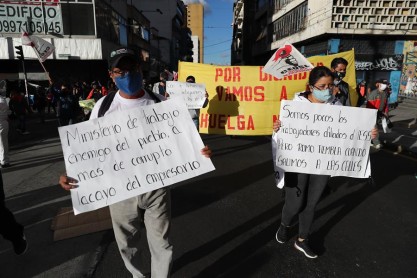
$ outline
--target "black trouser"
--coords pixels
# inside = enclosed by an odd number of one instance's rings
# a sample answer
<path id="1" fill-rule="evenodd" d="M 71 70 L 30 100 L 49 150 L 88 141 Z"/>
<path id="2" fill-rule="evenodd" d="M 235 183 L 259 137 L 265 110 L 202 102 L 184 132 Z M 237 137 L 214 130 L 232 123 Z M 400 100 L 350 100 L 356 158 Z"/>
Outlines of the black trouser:
<path id="1" fill-rule="evenodd" d="M 315 208 L 329 180 L 329 176 L 325 175 L 318 175 L 295 173 L 285 173 L 285 202 L 282 213 L 282 224 L 289 226 L 293 217 L 298 214 L 299 220 L 299 237 L 304 239 L 308 238 L 314 217 Z"/>
<path id="2" fill-rule="evenodd" d="M 0 234 L 6 239 L 11 241 L 15 241 L 23 237 L 23 226 L 16 222 L 16 221 L 13 215 L 10 211 L 5 205 L 5 196 L 3 186 L 3 182 L 1 172 L 0 170 L 0 188 L 1 186 L 0 193 L 0 219 L 1 223 L 0 228 Z"/>

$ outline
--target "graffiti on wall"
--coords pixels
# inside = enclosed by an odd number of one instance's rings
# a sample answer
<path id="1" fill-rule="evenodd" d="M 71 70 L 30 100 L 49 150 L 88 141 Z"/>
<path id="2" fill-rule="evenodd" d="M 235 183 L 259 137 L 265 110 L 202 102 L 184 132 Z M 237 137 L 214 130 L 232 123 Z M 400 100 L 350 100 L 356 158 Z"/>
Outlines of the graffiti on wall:
<path id="1" fill-rule="evenodd" d="M 404 65 L 402 74 L 400 82 L 400 95 L 405 96 L 417 96 L 417 85 L 416 64 L 406 64 L 408 65 Z"/>
<path id="2" fill-rule="evenodd" d="M 404 51 L 403 51 L 405 59 L 400 81 L 400 90 L 399 95 L 404 97 L 417 97 L 417 74 L 416 70 L 417 68 L 417 64 L 415 63 L 416 59 L 410 59 L 410 57 L 415 57 L 417 53 L 417 41 L 406 41 L 404 44 Z"/>
<path id="3" fill-rule="evenodd" d="M 363 61 L 363 59 L 358 59 L 358 61 L 355 61 L 355 69 L 359 71 L 373 71 L 371 70 L 389 71 L 402 70 L 403 55 L 402 54 L 400 55 L 388 56 L 376 59 L 372 61 Z"/>

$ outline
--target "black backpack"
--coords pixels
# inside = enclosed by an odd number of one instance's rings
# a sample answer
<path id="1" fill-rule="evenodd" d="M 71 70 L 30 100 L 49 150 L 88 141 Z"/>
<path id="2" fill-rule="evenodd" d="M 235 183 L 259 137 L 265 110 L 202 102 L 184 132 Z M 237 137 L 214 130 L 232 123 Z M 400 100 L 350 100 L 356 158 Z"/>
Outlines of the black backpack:
<path id="1" fill-rule="evenodd" d="M 110 107 L 111 104 L 117 92 L 118 91 L 110 91 L 104 98 L 98 112 L 98 117 L 103 117 Z M 145 92 L 147 92 L 155 102 L 156 103 L 158 103 L 162 101 L 152 92 L 144 88 Z"/>

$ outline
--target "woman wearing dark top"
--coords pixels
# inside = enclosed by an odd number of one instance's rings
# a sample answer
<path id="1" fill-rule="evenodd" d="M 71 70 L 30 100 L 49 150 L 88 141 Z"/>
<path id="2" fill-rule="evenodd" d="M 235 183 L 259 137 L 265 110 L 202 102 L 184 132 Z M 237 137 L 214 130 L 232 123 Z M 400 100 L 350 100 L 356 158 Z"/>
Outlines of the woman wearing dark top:
<path id="1" fill-rule="evenodd" d="M 284 243 L 289 239 L 288 232 L 290 224 L 293 218 L 298 215 L 299 221 L 299 234 L 294 244 L 295 248 L 303 253 L 307 258 L 317 258 L 317 254 L 309 247 L 308 239 L 313 221 L 315 209 L 326 186 L 330 177 L 329 175 L 319 175 L 289 172 L 287 173 L 281 173 L 281 179 L 278 184 L 278 187 L 283 187 L 285 183 L 285 202 L 282 212 L 281 223 L 276 235 L 276 240 L 280 243 Z M 334 105 L 342 105 L 339 101 L 335 100 L 332 92 L 334 87 L 332 71 L 324 66 L 319 66 L 314 68 L 310 73 L 308 85 L 308 91 L 296 94 L 293 101 L 297 101 Z M 278 131 L 282 123 L 278 119 L 273 126 L 274 132 Z M 373 128 L 371 138 L 375 137 L 377 130 Z"/>

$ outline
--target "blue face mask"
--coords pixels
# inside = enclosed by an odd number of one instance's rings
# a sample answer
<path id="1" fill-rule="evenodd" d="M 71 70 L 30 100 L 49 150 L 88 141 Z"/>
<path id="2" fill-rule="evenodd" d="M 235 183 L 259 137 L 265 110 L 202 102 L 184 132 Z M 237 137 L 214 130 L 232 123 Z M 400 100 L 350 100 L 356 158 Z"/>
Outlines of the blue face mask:
<path id="1" fill-rule="evenodd" d="M 320 101 L 325 102 L 326 102 L 331 98 L 332 94 L 331 94 L 329 89 L 321 90 L 317 90 L 319 89 L 314 88 L 312 94 L 313 92 L 314 97 Z"/>
<path id="2" fill-rule="evenodd" d="M 124 76 L 116 77 L 115 79 L 115 83 L 118 88 L 125 93 L 132 96 L 139 92 L 142 88 L 143 83 L 142 79 L 142 75 L 139 72 L 135 71 L 133 72 L 127 72 Z"/>

